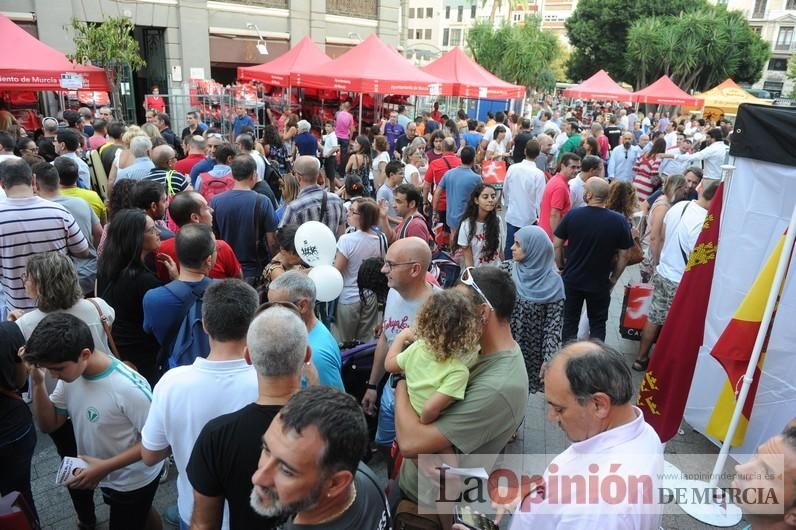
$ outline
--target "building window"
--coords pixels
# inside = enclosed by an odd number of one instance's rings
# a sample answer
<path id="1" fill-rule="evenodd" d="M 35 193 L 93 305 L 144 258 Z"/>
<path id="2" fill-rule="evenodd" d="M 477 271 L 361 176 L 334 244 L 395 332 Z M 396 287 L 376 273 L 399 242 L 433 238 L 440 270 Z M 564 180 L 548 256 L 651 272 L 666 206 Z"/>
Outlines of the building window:
<path id="1" fill-rule="evenodd" d="M 462 43 L 462 29 L 452 29 L 450 35 L 450 46 L 460 46 Z"/>
<path id="2" fill-rule="evenodd" d="M 775 46 L 775 49 L 780 50 L 787 50 L 790 48 L 793 38 L 794 27 L 790 26 L 788 27 L 780 27 Z"/>
<path id="3" fill-rule="evenodd" d="M 446 6 L 445 9 L 445 17 L 446 19 L 450 19 L 450 14 L 451 8 L 450 6 Z"/>
<path id="4" fill-rule="evenodd" d="M 523 17 L 523 14 L 521 13 L 515 13 L 514 12 L 513 17 L 514 22 L 518 22 L 522 21 Z"/>
<path id="5" fill-rule="evenodd" d="M 759 35 L 762 33 L 762 27 L 760 26 L 750 26 L 751 30 Z"/>
<path id="6" fill-rule="evenodd" d="M 783 58 L 771 58 L 768 64 L 768 71 L 787 71 L 787 59 Z"/>
<path id="7" fill-rule="evenodd" d="M 781 97 L 782 92 L 784 88 L 784 82 L 776 81 L 765 81 L 763 85 L 763 90 L 770 92 L 771 96 L 775 98 Z"/>
<path id="8" fill-rule="evenodd" d="M 461 22 L 463 21 L 463 17 L 464 7 L 460 5 L 457 9 L 457 22 Z"/>
<path id="9" fill-rule="evenodd" d="M 422 40 L 423 36 L 423 31 L 422 29 L 419 29 L 415 30 L 415 39 L 418 40 Z"/>
<path id="10" fill-rule="evenodd" d="M 424 9 L 422 8 L 417 8 L 417 18 L 419 19 L 424 18 Z"/>
<path id="11" fill-rule="evenodd" d="M 796 9 L 796 0 L 787 0 L 786 4 L 786 8 L 787 10 L 791 10 Z"/>
<path id="12" fill-rule="evenodd" d="M 764 18 L 767 5 L 767 0 L 755 0 L 754 5 L 753 13 L 752 18 Z"/>
<path id="13" fill-rule="evenodd" d="M 449 41 L 450 31 L 448 28 L 443 28 L 443 33 L 442 44 L 444 47 L 449 45 Z"/>
<path id="14" fill-rule="evenodd" d="M 359 18 L 374 19 L 378 19 L 378 2 L 371 0 L 326 0 L 326 12 L 332 14 Z M 242 3 L 250 4 L 254 2 L 247 1 Z"/>
<path id="15" fill-rule="evenodd" d="M 432 30 L 430 29 L 425 29 L 425 40 L 431 40 L 432 36 Z"/>
<path id="16" fill-rule="evenodd" d="M 433 18 L 433 8 L 426 8 L 426 17 L 429 18 Z"/>
<path id="17" fill-rule="evenodd" d="M 408 15 L 409 18 L 415 18 L 415 8 L 409 8 Z"/>
<path id="18" fill-rule="evenodd" d="M 411 28 L 407 28 L 407 39 L 412 39 L 413 37 L 413 31 Z"/>

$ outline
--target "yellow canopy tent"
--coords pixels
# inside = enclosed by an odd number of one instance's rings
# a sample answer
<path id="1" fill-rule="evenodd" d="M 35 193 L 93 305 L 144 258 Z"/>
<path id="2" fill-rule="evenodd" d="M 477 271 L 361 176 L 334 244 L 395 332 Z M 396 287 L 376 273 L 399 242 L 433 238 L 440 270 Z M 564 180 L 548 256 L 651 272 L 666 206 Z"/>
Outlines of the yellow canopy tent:
<path id="1" fill-rule="evenodd" d="M 736 114 L 740 103 L 746 103 L 769 104 L 769 102 L 756 97 L 752 95 L 736 84 L 733 80 L 728 78 L 717 86 L 709 90 L 698 95 L 704 102 L 703 115 L 707 117 L 712 117 L 717 118 L 725 114 Z"/>

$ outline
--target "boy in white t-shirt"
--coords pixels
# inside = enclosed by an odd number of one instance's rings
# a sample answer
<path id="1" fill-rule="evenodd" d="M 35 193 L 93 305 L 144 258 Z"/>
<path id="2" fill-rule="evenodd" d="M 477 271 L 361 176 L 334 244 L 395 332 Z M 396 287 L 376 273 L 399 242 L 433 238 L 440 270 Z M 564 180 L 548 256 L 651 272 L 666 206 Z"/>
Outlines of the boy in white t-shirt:
<path id="1" fill-rule="evenodd" d="M 141 432 L 149 411 L 152 394 L 148 381 L 115 358 L 95 349 L 90 329 L 83 321 L 68 313 L 52 313 L 43 319 L 31 334 L 22 353 L 23 360 L 29 365 L 32 385 L 33 413 L 37 425 L 42 432 L 51 432 L 59 428 L 69 416 L 73 422 L 78 453 L 89 465 L 66 483 L 67 487 L 78 489 L 93 489 L 99 484 L 105 501 L 110 507 L 110 530 L 147 528 L 150 524 L 159 524 L 159 517 L 151 508 L 163 466 L 148 467 L 141 460 Z M 52 395 L 48 396 L 44 381 L 44 369 L 58 381 Z"/>
<path id="2" fill-rule="evenodd" d="M 327 121 L 324 125 L 324 132 L 326 133 L 323 138 L 323 147 L 322 152 L 323 162 L 323 166 L 330 188 L 334 185 L 335 188 L 340 186 L 335 182 L 336 178 L 337 155 L 340 149 L 338 139 L 334 129 L 334 121 Z"/>
<path id="3" fill-rule="evenodd" d="M 394 159 L 388 163 L 385 168 L 385 172 L 386 178 L 384 183 L 379 189 L 377 193 L 377 202 L 381 205 L 384 200 L 388 207 L 388 218 L 392 226 L 399 224 L 402 220 L 398 216 L 395 206 L 394 191 L 395 187 L 399 185 L 403 180 L 404 168 L 403 163 Z"/>

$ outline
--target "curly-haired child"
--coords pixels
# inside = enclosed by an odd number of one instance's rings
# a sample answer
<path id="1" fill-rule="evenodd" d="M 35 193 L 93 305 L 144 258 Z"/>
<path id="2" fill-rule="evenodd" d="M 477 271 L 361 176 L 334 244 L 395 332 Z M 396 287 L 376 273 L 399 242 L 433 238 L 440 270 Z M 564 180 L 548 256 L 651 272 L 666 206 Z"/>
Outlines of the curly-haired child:
<path id="1" fill-rule="evenodd" d="M 385 369 L 391 373 L 405 372 L 410 403 L 423 424 L 432 423 L 452 403 L 463 398 L 469 377 L 469 369 L 477 355 L 482 324 L 477 309 L 465 293 L 452 289 L 433 293 L 418 311 L 415 327 L 405 329 L 396 336 L 385 359 Z"/>

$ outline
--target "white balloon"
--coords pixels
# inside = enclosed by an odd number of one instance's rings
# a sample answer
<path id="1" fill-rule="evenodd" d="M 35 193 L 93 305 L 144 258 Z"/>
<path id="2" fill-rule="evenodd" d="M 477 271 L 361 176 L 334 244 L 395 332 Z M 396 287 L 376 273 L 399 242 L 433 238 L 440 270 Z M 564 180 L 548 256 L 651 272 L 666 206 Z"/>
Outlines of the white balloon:
<path id="1" fill-rule="evenodd" d="M 312 268 L 308 274 L 315 284 L 316 290 L 316 299 L 321 302 L 328 302 L 334 300 L 339 297 L 343 289 L 344 282 L 340 271 L 332 265 L 323 264 Z"/>
<path id="2" fill-rule="evenodd" d="M 334 261 L 336 250 L 336 240 L 332 231 L 323 223 L 316 221 L 309 221 L 304 223 L 297 229 L 294 240 L 296 251 L 305 263 L 311 267 L 322 265 L 331 265 Z"/>

